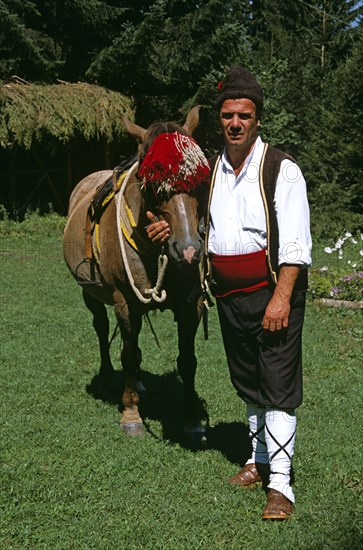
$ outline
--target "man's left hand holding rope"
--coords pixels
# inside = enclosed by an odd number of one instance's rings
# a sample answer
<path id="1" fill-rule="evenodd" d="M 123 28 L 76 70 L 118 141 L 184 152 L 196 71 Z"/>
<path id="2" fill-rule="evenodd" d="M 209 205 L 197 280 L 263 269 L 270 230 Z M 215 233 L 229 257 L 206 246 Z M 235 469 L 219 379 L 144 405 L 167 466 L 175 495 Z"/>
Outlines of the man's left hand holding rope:
<path id="1" fill-rule="evenodd" d="M 160 245 L 167 241 L 170 235 L 170 227 L 168 223 L 164 220 L 159 220 L 152 212 L 148 211 L 146 213 L 147 218 L 150 220 L 150 224 L 145 228 L 148 236 L 155 245 Z"/>

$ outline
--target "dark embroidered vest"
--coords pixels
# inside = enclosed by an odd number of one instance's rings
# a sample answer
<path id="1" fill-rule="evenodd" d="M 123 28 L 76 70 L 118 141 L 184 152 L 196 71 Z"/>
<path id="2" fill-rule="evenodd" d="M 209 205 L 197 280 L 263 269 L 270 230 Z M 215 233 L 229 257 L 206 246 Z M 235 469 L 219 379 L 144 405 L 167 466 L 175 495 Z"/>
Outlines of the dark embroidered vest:
<path id="1" fill-rule="evenodd" d="M 293 158 L 287 154 L 266 144 L 264 150 L 260 165 L 259 181 L 261 194 L 265 211 L 266 221 L 267 247 L 267 262 L 272 282 L 277 283 L 279 267 L 278 262 L 279 240 L 279 234 L 276 211 L 274 205 L 274 200 L 277 178 L 280 170 L 281 162 L 286 159 L 296 162 Z M 210 265 L 207 254 L 210 218 L 210 206 L 216 174 L 221 154 L 217 154 L 209 159 L 212 175 L 210 188 L 208 202 L 205 206 L 205 240 L 206 262 L 206 279 L 209 280 L 211 276 L 210 269 Z M 294 291 L 306 291 L 307 287 L 307 269 L 302 269 L 295 284 Z"/>

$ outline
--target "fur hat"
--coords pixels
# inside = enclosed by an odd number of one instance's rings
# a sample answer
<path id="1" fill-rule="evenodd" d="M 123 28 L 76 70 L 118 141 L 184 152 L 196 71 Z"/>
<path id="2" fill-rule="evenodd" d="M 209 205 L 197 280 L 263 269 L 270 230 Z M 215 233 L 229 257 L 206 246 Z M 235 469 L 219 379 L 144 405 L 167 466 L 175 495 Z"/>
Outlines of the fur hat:
<path id="1" fill-rule="evenodd" d="M 263 105 L 263 92 L 255 77 L 247 69 L 241 65 L 239 65 L 230 69 L 230 70 L 222 81 L 218 85 L 218 96 L 215 105 L 217 110 L 219 111 L 224 101 L 228 99 L 237 99 L 246 98 L 252 100 L 256 106 L 256 115 L 261 116 Z"/>

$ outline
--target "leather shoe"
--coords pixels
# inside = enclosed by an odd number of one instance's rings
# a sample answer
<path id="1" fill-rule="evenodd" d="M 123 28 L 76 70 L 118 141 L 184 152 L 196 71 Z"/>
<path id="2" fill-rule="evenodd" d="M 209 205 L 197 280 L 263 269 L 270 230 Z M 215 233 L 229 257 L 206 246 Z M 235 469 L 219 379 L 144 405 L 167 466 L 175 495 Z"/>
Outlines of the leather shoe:
<path id="1" fill-rule="evenodd" d="M 288 499 L 280 492 L 274 489 L 270 489 L 267 495 L 267 503 L 264 508 L 262 515 L 262 518 L 265 520 L 269 519 L 280 520 L 284 520 L 289 519 L 293 511 L 293 506 L 292 502 Z"/>
<path id="2" fill-rule="evenodd" d="M 251 463 L 245 465 L 242 470 L 232 477 L 228 479 L 228 482 L 233 485 L 241 486 L 246 487 L 254 487 L 257 483 L 261 482 L 261 478 L 258 472 L 255 464 Z"/>

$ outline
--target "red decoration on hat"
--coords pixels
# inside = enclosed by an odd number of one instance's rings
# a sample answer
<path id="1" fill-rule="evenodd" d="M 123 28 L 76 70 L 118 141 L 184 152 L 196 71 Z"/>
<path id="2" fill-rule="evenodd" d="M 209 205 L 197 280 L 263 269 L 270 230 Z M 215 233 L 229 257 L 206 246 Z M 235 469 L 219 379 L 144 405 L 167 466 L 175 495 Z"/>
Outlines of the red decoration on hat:
<path id="1" fill-rule="evenodd" d="M 152 185 L 156 195 L 165 197 L 167 198 L 176 193 L 190 193 L 196 190 L 199 185 L 209 182 L 210 170 L 208 162 L 202 151 L 195 141 L 190 137 L 177 132 L 161 134 L 155 138 L 144 159 L 138 172 L 138 176 L 143 181 L 143 186 Z"/>

